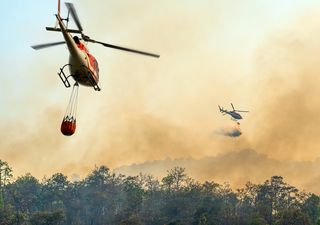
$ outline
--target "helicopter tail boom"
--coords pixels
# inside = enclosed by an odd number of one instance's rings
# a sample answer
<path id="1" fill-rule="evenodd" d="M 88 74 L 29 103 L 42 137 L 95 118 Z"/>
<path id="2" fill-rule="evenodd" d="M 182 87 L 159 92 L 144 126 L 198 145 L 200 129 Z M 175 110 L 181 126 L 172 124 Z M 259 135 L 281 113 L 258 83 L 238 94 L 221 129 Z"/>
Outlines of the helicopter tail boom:
<path id="1" fill-rule="evenodd" d="M 218 105 L 218 107 L 221 113 L 226 113 L 226 110 L 225 110 L 221 107 Z"/>
<path id="2" fill-rule="evenodd" d="M 58 0 L 58 13 L 57 13 L 59 16 L 60 18 L 60 0 Z"/>
<path id="3" fill-rule="evenodd" d="M 58 23 L 60 27 L 60 28 L 65 40 L 68 47 L 69 51 L 71 55 L 78 55 L 78 49 L 76 44 L 70 34 L 68 33 L 67 29 L 62 21 L 61 17 L 58 15 L 56 15 L 57 21 L 58 19 Z"/>

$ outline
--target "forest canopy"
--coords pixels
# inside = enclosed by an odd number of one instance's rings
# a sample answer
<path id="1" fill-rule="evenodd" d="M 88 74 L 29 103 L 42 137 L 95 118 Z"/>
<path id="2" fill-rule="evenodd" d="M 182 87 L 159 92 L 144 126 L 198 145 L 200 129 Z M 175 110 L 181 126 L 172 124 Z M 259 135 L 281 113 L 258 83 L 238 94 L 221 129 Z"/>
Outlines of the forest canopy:
<path id="1" fill-rule="evenodd" d="M 95 167 L 87 177 L 78 181 L 70 181 L 63 173 L 57 173 L 48 178 L 44 178 L 40 181 L 29 173 L 13 180 L 13 171 L 7 162 L 0 160 L 0 225 L 7 225 L 112 225 L 200 225 L 320 225 L 320 199 L 317 195 L 300 191 L 286 182 L 282 176 L 274 176 L 260 184 L 247 183 L 243 188 L 232 190 L 228 183 L 220 184 L 213 181 L 198 182 L 187 175 L 184 168 L 175 167 L 168 171 L 166 176 L 159 180 L 150 175 L 140 174 L 136 176 L 128 176 L 113 173 L 107 166 Z"/>

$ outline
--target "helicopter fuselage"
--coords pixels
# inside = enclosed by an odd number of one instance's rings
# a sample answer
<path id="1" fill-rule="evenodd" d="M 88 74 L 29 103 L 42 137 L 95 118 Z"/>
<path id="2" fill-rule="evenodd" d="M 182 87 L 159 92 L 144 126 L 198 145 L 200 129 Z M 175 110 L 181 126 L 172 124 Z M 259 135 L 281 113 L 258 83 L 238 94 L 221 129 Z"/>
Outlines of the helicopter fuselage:
<path id="1" fill-rule="evenodd" d="M 74 79 L 76 81 L 81 84 L 85 86 L 92 86 L 92 81 L 90 77 L 92 77 L 97 84 L 99 80 L 99 69 L 97 60 L 85 49 L 83 49 L 79 48 L 80 51 L 78 52 L 76 56 L 70 54 L 69 59 L 69 67 L 70 73 Z"/>
<path id="2" fill-rule="evenodd" d="M 239 113 L 232 111 L 226 111 L 225 113 L 229 114 L 230 116 L 236 120 L 238 120 L 242 119 L 242 117 Z"/>
<path id="3" fill-rule="evenodd" d="M 97 60 L 91 55 L 81 40 L 78 45 L 67 30 L 59 15 L 57 15 L 57 19 L 68 48 L 70 53 L 69 60 L 69 70 L 71 75 L 75 81 L 82 85 L 87 86 L 93 86 L 99 83 L 99 69 Z"/>

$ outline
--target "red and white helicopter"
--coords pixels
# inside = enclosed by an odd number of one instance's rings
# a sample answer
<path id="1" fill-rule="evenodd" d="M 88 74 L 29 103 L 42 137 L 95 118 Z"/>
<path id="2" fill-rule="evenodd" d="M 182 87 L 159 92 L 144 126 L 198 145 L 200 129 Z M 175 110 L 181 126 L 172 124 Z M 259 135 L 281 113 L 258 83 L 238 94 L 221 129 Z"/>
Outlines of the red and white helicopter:
<path id="1" fill-rule="evenodd" d="M 94 56 L 90 54 L 85 44 L 88 42 L 100 44 L 106 47 L 153 57 L 157 58 L 161 57 L 156 54 L 119 46 L 97 41 L 84 34 L 80 21 L 73 4 L 71 3 L 65 3 L 68 10 L 68 14 L 67 18 L 62 18 L 60 14 L 60 0 L 58 0 L 58 12 L 56 15 L 57 23 L 55 27 L 46 27 L 46 31 L 51 31 L 62 32 L 65 41 L 36 45 L 30 46 L 34 49 L 37 50 L 62 44 L 67 44 L 70 55 L 69 59 L 69 63 L 63 66 L 58 73 L 59 76 L 66 88 L 71 87 L 69 80 L 71 76 L 75 82 L 69 105 L 65 117 L 63 121 L 72 122 L 73 128 L 68 130 L 71 132 L 63 132 L 63 125 L 61 128 L 62 133 L 66 135 L 72 135 L 75 130 L 75 112 L 76 104 L 77 94 L 78 84 L 86 86 L 93 87 L 95 91 L 100 91 L 101 89 L 99 85 L 99 68 L 98 63 Z M 68 29 L 69 18 L 70 14 L 78 29 Z M 66 75 L 64 71 L 65 67 L 69 67 L 70 75 Z M 80 37 L 76 36 L 72 37 L 72 33 L 80 35 Z"/>

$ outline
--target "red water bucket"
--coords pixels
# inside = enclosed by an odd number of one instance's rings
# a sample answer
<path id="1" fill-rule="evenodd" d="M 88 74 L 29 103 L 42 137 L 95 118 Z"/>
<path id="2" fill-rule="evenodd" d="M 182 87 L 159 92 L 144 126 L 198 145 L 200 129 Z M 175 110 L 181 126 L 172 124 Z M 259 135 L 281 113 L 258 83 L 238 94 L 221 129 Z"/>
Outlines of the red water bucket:
<path id="1" fill-rule="evenodd" d="M 62 134 L 66 136 L 70 136 L 74 134 L 76 129 L 76 120 L 71 119 L 71 120 L 63 118 L 65 119 L 62 122 L 61 126 L 61 130 Z"/>

